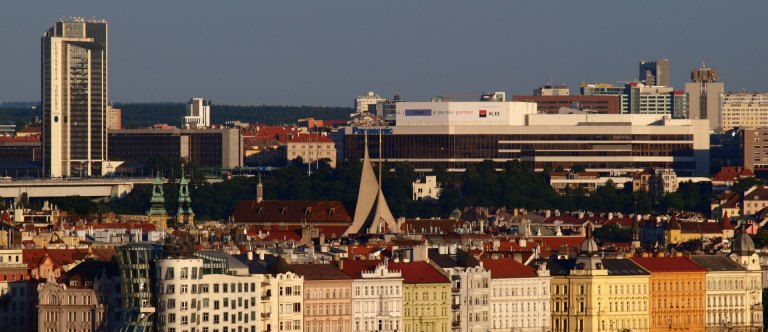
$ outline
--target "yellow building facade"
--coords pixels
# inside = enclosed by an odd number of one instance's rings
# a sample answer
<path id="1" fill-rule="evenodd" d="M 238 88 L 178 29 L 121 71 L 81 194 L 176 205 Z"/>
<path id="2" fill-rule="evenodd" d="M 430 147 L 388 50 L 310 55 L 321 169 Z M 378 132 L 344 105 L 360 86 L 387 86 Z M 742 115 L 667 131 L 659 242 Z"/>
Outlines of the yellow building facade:
<path id="1" fill-rule="evenodd" d="M 706 270 L 701 267 L 688 258 L 680 256 L 672 257 L 647 257 L 635 257 L 631 259 L 645 269 L 651 272 L 649 288 L 650 306 L 650 331 L 704 331 L 705 327 L 706 291 L 705 285 L 706 279 Z"/>
<path id="2" fill-rule="evenodd" d="M 647 331 L 649 327 L 649 283 L 650 273 L 628 259 L 602 259 L 597 253 L 597 245 L 589 238 L 582 245 L 579 255 L 575 258 L 541 260 L 534 264 L 547 264 L 553 278 L 551 282 L 551 296 L 552 332 L 588 331 L 620 331 L 624 330 Z"/>
<path id="3" fill-rule="evenodd" d="M 403 281 L 403 332 L 448 332 L 451 328 L 451 283 L 442 273 L 428 263 L 422 261 L 406 263 L 389 263 L 388 268 L 402 271 Z"/>

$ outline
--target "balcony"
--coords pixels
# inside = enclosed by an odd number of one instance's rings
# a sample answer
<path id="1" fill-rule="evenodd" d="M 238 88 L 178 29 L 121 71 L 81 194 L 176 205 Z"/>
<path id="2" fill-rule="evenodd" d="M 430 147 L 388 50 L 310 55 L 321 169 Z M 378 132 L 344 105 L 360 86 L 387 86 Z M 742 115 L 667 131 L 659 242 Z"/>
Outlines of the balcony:
<path id="1" fill-rule="evenodd" d="M 453 321 L 452 323 L 452 327 L 459 327 L 461 326 L 461 322 L 459 321 Z"/>
<path id="2" fill-rule="evenodd" d="M 451 308 L 452 310 L 456 310 L 460 309 L 460 304 L 451 304 Z"/>
<path id="3" fill-rule="evenodd" d="M 265 319 L 270 318 L 271 314 L 270 312 L 262 312 L 261 314 L 261 318 Z"/>

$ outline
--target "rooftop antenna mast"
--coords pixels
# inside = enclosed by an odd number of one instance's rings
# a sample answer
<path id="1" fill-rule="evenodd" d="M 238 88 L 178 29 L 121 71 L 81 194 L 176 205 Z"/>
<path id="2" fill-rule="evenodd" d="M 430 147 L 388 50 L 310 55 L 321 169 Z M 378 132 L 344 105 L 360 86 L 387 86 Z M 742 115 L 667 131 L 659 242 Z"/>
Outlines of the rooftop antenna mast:
<path id="1" fill-rule="evenodd" d="M 383 191 L 382 186 L 382 134 L 382 130 L 380 127 L 379 132 L 379 149 L 378 153 L 379 165 L 379 176 L 378 183 L 379 189 L 378 191 L 380 195 Z M 380 227 L 384 227 L 385 225 L 381 225 Z"/>

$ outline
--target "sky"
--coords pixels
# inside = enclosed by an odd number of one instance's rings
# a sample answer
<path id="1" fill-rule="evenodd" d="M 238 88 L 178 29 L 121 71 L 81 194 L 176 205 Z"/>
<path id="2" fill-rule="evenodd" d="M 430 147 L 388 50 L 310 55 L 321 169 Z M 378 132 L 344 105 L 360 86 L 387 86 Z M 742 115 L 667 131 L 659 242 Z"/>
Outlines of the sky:
<path id="1" fill-rule="evenodd" d="M 506 91 L 507 95 L 530 94 L 533 89 L 547 83 L 570 85 L 572 95 L 578 93 L 579 82 L 619 83 L 638 79 L 638 61 L 669 58 L 672 84 L 681 90 L 691 71 L 705 60 L 708 66 L 717 68 L 727 91 L 768 91 L 766 25 L 764 16 L 768 9 L 768 1 L 479 1 L 427 0 L 411 1 L 313 0 L 299 1 L 211 0 L 51 1 L 3 0 L 0 9 L 0 102 L 40 100 L 40 36 L 61 17 L 76 16 L 102 18 L 109 22 L 110 102 L 183 102 L 194 96 L 208 98 L 216 104 L 352 106 L 355 97 L 371 90 L 390 98 L 396 93 L 411 101 L 422 101 L 438 95 L 476 96 L 485 91 Z"/>

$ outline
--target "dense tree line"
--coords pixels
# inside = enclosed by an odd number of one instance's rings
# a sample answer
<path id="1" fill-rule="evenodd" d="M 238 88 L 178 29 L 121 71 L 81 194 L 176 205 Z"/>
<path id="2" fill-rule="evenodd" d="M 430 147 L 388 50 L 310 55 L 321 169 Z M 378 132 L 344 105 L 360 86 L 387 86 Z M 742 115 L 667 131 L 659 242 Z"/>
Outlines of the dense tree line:
<path id="1" fill-rule="evenodd" d="M 487 161 L 469 167 L 465 173 L 450 173 L 440 167 L 434 171 L 445 190 L 438 201 L 412 201 L 412 182 L 420 176 L 408 163 L 384 163 L 383 192 L 394 215 L 412 217 L 447 217 L 453 209 L 477 206 L 536 209 L 558 209 L 562 211 L 584 210 L 597 212 L 652 213 L 663 213 L 669 210 L 688 210 L 708 213 L 712 195 L 709 183 L 682 183 L 678 192 L 660 196 L 644 192 L 632 192 L 631 183 L 625 185 L 625 189 L 617 189 L 611 183 L 599 188 L 590 195 L 577 191 L 570 192 L 563 196 L 557 195 L 549 184 L 547 173 L 535 172 L 519 162 L 498 163 Z M 307 166 L 298 161 L 284 168 L 261 175 L 264 185 L 265 199 L 294 200 L 340 200 L 353 213 L 357 197 L 361 167 L 361 162 L 341 161 L 335 170 L 322 163 L 318 170 L 314 164 L 312 174 L 308 175 Z M 239 200 L 255 198 L 257 177 L 237 177 L 221 183 L 210 184 L 204 181 L 202 170 L 188 167 L 187 173 L 191 175 L 191 192 L 194 211 L 200 218 L 225 219 L 233 211 Z M 151 192 L 148 187 L 139 187 L 123 198 L 107 203 L 108 209 L 119 213 L 144 213 L 148 208 Z M 173 162 L 159 160 L 150 165 L 172 179 L 165 185 L 166 205 L 168 211 L 173 212 L 176 208 L 178 175 L 181 171 L 180 165 Z"/>
<path id="2" fill-rule="evenodd" d="M 294 106 L 262 105 L 256 106 L 219 105 L 213 104 L 211 108 L 211 120 L 214 124 L 237 120 L 248 123 L 287 124 L 295 123 L 301 118 L 312 117 L 316 119 L 347 119 L 354 109 L 347 107 Z M 182 103 L 125 103 L 114 105 L 122 110 L 123 126 L 127 128 L 137 128 L 146 127 L 159 123 L 166 123 L 170 125 L 179 125 L 186 111 L 186 104 Z"/>

